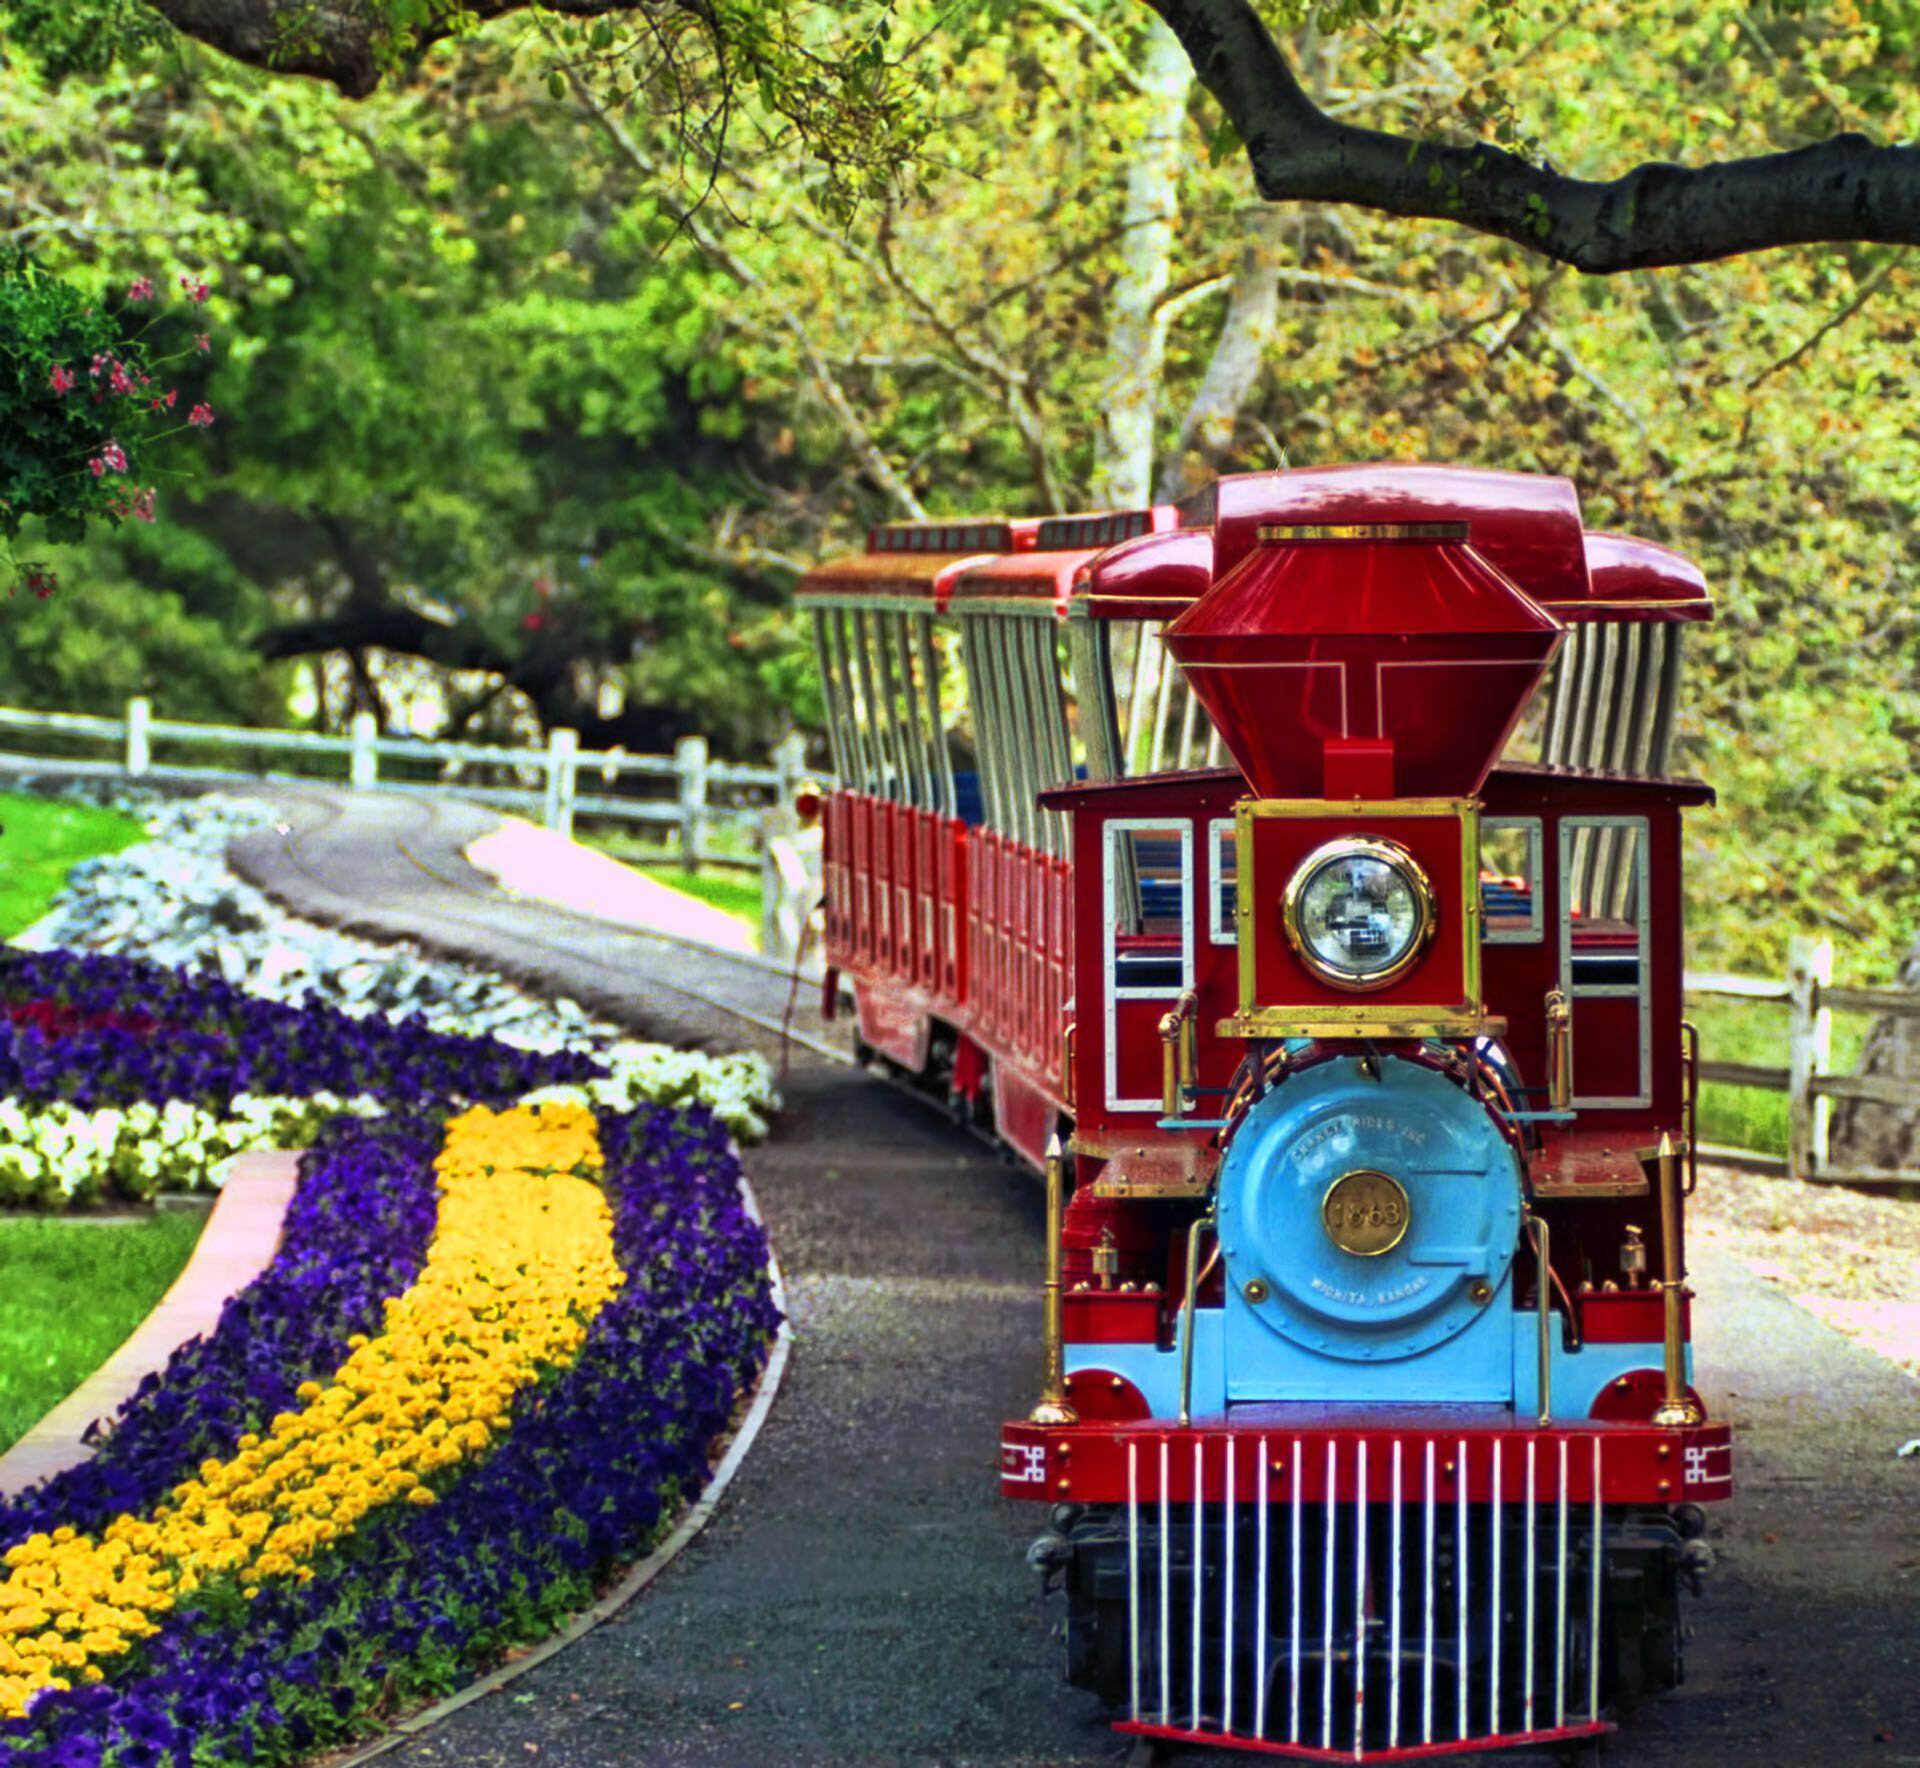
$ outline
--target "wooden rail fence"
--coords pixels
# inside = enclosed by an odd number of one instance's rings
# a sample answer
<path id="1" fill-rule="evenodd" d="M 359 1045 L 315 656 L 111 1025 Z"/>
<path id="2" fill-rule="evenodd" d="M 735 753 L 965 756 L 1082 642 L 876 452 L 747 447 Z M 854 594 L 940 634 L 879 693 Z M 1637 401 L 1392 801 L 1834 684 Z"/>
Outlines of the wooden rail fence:
<path id="1" fill-rule="evenodd" d="M 570 834 L 576 813 L 653 826 L 673 834 L 680 861 L 691 870 L 706 862 L 758 867 L 751 854 L 716 851 L 712 834 L 731 829 L 756 847 L 761 814 L 771 806 L 791 807 L 805 770 L 805 741 L 797 732 L 781 742 L 766 766 L 715 761 L 703 736 L 682 737 L 671 756 L 579 749 L 577 732 L 555 728 L 544 749 L 381 736 L 371 713 L 355 713 L 348 736 L 157 719 L 148 698 L 136 697 L 120 718 L 0 707 L 0 729 L 112 747 L 110 759 L 0 751 L 0 759 L 17 771 L 154 780 L 254 780 L 314 777 L 276 772 L 264 766 L 214 767 L 155 762 L 154 744 L 221 748 L 255 757 L 282 755 L 327 763 L 344 760 L 346 781 L 355 788 L 460 796 L 539 815 L 547 827 Z M 659 782 L 662 791 L 627 795 L 582 790 L 595 775 L 603 786 L 625 779 Z M 436 770 L 431 780 L 382 775 L 383 760 Z M 508 785 L 470 776 L 480 772 L 513 780 Z"/>
<path id="2" fill-rule="evenodd" d="M 109 755 L 32 754 L 0 749 L 0 767 L 15 773 L 173 783 L 276 781 L 340 777 L 353 788 L 459 797 L 538 816 L 547 828 L 571 835 L 576 814 L 653 827 L 672 840 L 674 856 L 688 872 L 710 864 L 757 872 L 762 880 L 762 945 L 768 956 L 791 957 L 819 896 L 819 834 L 799 828 L 794 803 L 806 770 L 804 736 L 793 732 L 774 749 L 769 766 L 716 761 L 702 736 L 681 737 L 672 756 L 581 750 L 574 730 L 554 729 L 544 749 L 381 736 L 371 713 L 356 713 L 347 736 L 156 719 L 148 697 L 128 700 L 122 718 L 0 707 L 0 732 L 19 732 L 63 748 L 109 746 Z M 240 767 L 156 762 L 155 744 L 223 749 L 251 763 Z M 653 783 L 631 793 L 582 790 L 596 778 L 603 787 L 625 779 Z M 265 763 L 279 755 L 310 764 L 305 771 L 282 772 Z M 381 772 L 383 760 L 411 768 L 416 778 Z"/>
<path id="3" fill-rule="evenodd" d="M 1830 1152 L 1832 1107 L 1835 1100 L 1863 1101 L 1911 1111 L 1920 1110 L 1920 1083 L 1886 1076 L 1831 1073 L 1833 1016 L 1836 1011 L 1920 1019 L 1920 989 L 1837 985 L 1832 981 L 1833 951 L 1831 940 L 1796 937 L 1791 942 L 1785 980 L 1689 971 L 1684 981 L 1688 995 L 1784 1003 L 1788 1009 L 1788 1064 L 1783 1067 L 1702 1060 L 1701 1080 L 1787 1094 L 1789 1129 L 1788 1171 L 1804 1179 L 1863 1185 L 1920 1184 L 1920 1174 L 1896 1169 L 1835 1169 Z"/>

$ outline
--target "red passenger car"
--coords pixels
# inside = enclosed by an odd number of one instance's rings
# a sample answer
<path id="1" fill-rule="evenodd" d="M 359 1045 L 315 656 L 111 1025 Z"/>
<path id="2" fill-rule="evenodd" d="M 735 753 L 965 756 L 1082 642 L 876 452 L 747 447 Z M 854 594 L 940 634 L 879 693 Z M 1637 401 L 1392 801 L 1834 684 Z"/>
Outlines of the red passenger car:
<path id="1" fill-rule="evenodd" d="M 1663 774 L 1684 624 L 1710 613 L 1699 573 L 1664 548 L 1586 530 L 1569 483 L 1527 475 L 1392 465 L 1227 477 L 1185 507 L 1054 520 L 893 525 L 807 580 L 840 784 L 826 811 L 828 953 L 867 1050 L 948 1095 L 1049 1177 L 1046 1391 L 1002 1436 L 1002 1491 L 1048 1507 L 1030 1560 L 1066 1598 L 1067 1677 L 1119 1708 L 1122 1731 L 1311 1760 L 1398 1760 L 1552 1740 L 1583 1748 L 1638 1699 L 1680 1678 L 1679 1586 L 1698 1578 L 1705 1503 L 1730 1493 L 1730 1439 L 1692 1390 L 1681 1220 L 1693 1162 L 1694 1049 L 1682 1016 L 1681 815 L 1710 791 Z"/>

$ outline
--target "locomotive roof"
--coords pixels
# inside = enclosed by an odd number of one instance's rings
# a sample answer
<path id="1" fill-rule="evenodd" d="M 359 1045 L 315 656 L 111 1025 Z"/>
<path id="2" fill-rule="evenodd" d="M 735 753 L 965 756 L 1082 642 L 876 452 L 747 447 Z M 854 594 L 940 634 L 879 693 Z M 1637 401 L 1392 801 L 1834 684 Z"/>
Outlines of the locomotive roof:
<path id="1" fill-rule="evenodd" d="M 1490 770 L 1479 795 L 1484 799 L 1548 791 L 1558 783 L 1576 782 L 1607 795 L 1640 798 L 1651 796 L 1685 805 L 1711 805 L 1717 801 L 1714 789 L 1702 780 L 1685 776 L 1658 776 L 1551 766 L 1539 763 L 1502 761 Z M 1173 787 L 1188 793 L 1200 788 L 1228 785 L 1243 792 L 1246 779 L 1237 767 L 1196 770 L 1172 770 L 1109 781 L 1080 781 L 1041 792 L 1038 801 L 1045 809 L 1066 811 L 1091 800 L 1149 796 Z M 1329 800 L 1329 814 L 1338 813 L 1339 801 Z"/>
<path id="2" fill-rule="evenodd" d="M 1389 463 L 1297 469 L 1223 477 L 1183 505 L 1035 519 L 970 518 L 880 525 L 869 532 L 866 552 L 827 562 L 806 575 L 797 592 L 803 601 L 896 606 L 943 614 L 971 606 L 1047 610 L 1059 617 L 1172 618 L 1252 549 L 1301 532 L 1366 538 L 1382 524 L 1408 535 L 1464 543 L 1560 622 L 1699 620 L 1711 614 L 1704 577 L 1689 559 L 1653 542 L 1583 527 L 1576 489 L 1565 478 L 1476 468 Z"/>

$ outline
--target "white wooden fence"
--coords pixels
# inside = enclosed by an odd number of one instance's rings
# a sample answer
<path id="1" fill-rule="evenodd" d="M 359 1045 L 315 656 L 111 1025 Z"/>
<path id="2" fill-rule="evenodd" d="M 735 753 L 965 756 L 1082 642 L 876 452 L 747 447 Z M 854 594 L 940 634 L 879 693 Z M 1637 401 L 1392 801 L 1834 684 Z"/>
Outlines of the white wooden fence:
<path id="1" fill-rule="evenodd" d="M 703 736 L 682 737 L 670 757 L 579 749 L 577 732 L 555 728 L 545 749 L 381 736 L 370 712 L 355 713 L 348 736 L 156 719 L 148 698 L 130 699 L 122 718 L 0 707 L 0 729 L 99 741 L 119 751 L 111 760 L 37 756 L 1 752 L 8 761 L 33 763 L 37 771 L 156 779 L 283 779 L 305 777 L 268 771 L 155 763 L 155 743 L 344 759 L 347 783 L 354 787 L 460 796 L 517 809 L 539 809 L 547 827 L 569 834 L 576 813 L 673 829 L 680 856 L 691 867 L 715 857 L 708 837 L 714 829 L 732 827 L 752 835 L 768 802 L 790 807 L 805 770 L 805 741 L 797 732 L 782 741 L 766 766 L 714 761 Z M 603 785 L 629 777 L 670 783 L 670 796 L 610 795 L 581 790 L 596 774 Z M 438 769 L 432 781 L 381 776 L 382 759 Z M 462 777 L 474 767 L 511 771 L 523 784 L 492 786 Z M 757 864 L 741 855 L 735 863 Z"/>
<path id="2" fill-rule="evenodd" d="M 763 945 L 769 956 L 790 957 L 819 895 L 818 842 L 796 828 L 795 793 L 806 774 L 804 737 L 790 733 L 763 766 L 713 760 L 705 737 L 683 736 L 671 756 L 581 750 L 574 730 L 554 729 L 544 749 L 381 736 L 371 713 L 356 713 L 347 736 L 157 719 L 147 697 L 129 700 L 122 718 L 0 707 L 0 731 L 108 746 L 107 756 L 48 756 L 0 748 L 0 765 L 37 774 L 185 782 L 307 781 L 341 771 L 351 788 L 460 797 L 539 816 L 547 828 L 571 835 L 576 814 L 640 824 L 671 834 L 677 859 L 689 872 L 711 863 L 759 872 L 763 882 Z M 155 759 L 154 745 L 240 750 L 250 756 L 283 755 L 321 764 L 304 772 L 194 765 Z M 656 782 L 654 793 L 619 794 L 582 789 L 626 779 Z M 510 776 L 510 786 L 467 777 L 476 769 Z M 416 778 L 383 773 L 382 761 L 409 766 Z"/>
<path id="3" fill-rule="evenodd" d="M 1829 1158 L 1833 1101 L 1856 1100 L 1912 1111 L 1920 1110 L 1920 1083 L 1888 1076 L 1831 1073 L 1833 1013 L 1849 1011 L 1898 1018 L 1920 1018 L 1920 989 L 1835 985 L 1832 980 L 1833 948 L 1830 939 L 1795 938 L 1790 943 L 1788 974 L 1784 980 L 1688 971 L 1684 982 L 1689 995 L 1784 1003 L 1789 1011 L 1786 1067 L 1702 1060 L 1701 1080 L 1787 1094 L 1789 1114 L 1788 1171 L 1804 1179 L 1863 1185 L 1916 1184 L 1920 1174 L 1896 1169 L 1836 1169 Z"/>

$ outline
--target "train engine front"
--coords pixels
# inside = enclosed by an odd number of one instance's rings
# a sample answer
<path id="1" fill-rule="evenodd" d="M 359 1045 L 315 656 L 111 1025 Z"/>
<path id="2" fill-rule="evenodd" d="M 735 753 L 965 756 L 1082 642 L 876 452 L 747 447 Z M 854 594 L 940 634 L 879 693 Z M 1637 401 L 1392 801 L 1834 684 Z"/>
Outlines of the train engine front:
<path id="1" fill-rule="evenodd" d="M 1679 1592 L 1705 1565 L 1703 1503 L 1731 1492 L 1729 1436 L 1692 1390 L 1681 1222 L 1692 1166 L 1692 1056 L 1681 1018 L 1680 815 L 1710 794 L 1652 769 L 1672 713 L 1676 621 L 1707 613 L 1697 575 L 1660 549 L 1585 533 L 1570 485 L 1521 475 L 1344 469 L 1226 479 L 1177 534 L 1146 536 L 1096 563 L 1085 606 L 1153 603 L 1157 558 L 1180 609 L 1163 638 L 1236 765 L 1068 786 L 1042 801 L 1072 816 L 1075 896 L 1072 1138 L 1051 1163 L 1047 1373 L 1040 1405 L 1002 1431 L 1002 1491 L 1050 1506 L 1030 1559 L 1066 1600 L 1067 1677 L 1121 1709 L 1120 1730 L 1309 1759 L 1380 1759 L 1597 1738 L 1635 1701 L 1680 1679 Z M 1603 771 L 1499 760 L 1570 630 L 1595 682 L 1604 641 L 1618 694 L 1582 705 L 1566 665 L 1552 719 L 1609 719 L 1622 765 Z"/>

